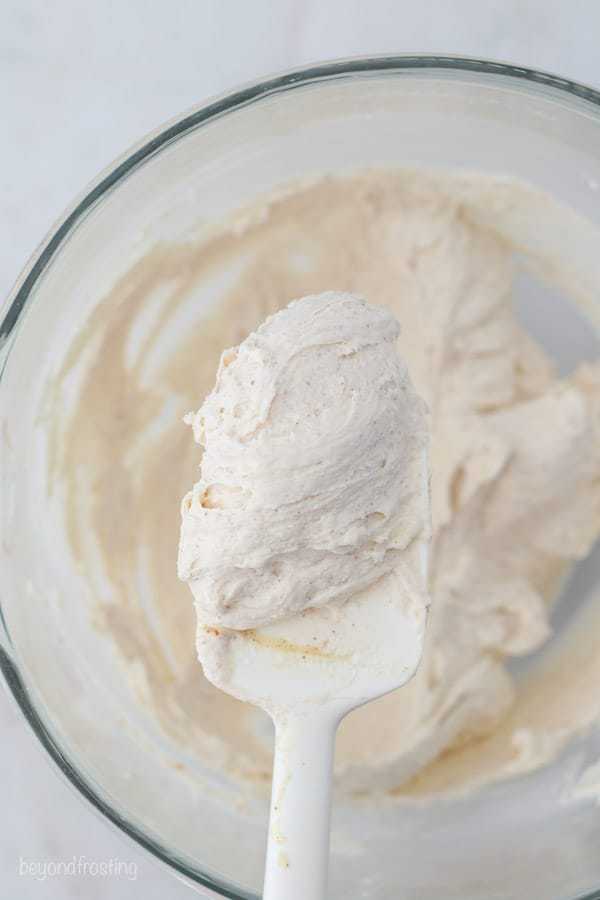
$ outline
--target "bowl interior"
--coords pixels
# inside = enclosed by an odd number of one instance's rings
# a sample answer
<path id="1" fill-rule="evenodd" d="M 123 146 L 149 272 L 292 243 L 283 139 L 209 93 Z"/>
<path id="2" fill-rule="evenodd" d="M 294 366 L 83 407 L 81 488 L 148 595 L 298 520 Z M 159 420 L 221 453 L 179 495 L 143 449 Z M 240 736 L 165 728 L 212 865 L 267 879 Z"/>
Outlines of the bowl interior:
<path id="1" fill-rule="evenodd" d="M 80 780 L 120 824 L 191 878 L 213 884 L 222 895 L 246 897 L 260 892 L 266 821 L 266 797 L 232 783 L 209 763 L 188 755 L 157 726 L 150 711 L 139 704 L 136 685 L 97 622 L 87 574 L 75 566 L 66 537 L 60 489 L 49 490 L 55 380 L 73 344 L 113 285 L 155 244 L 196 239 L 228 215 L 295 180 L 377 166 L 451 168 L 514 175 L 538 185 L 600 226 L 600 114 L 591 103 L 554 87 L 500 74 L 462 70 L 452 69 L 370 68 L 284 80 L 267 92 L 245 95 L 211 112 L 181 121 L 157 147 L 125 166 L 71 227 L 36 281 L 15 328 L 0 387 L 4 441 L 0 472 L 4 555 L 0 583 L 7 663 L 21 677 L 33 710 Z M 405 898 L 445 897 L 571 899 L 600 886 L 600 812 L 591 800 L 569 805 L 561 801 L 564 785 L 600 751 L 600 738 L 593 731 L 571 742 L 555 763 L 522 779 L 497 784 L 465 797 L 448 798 L 435 805 L 356 802 L 340 797 L 333 816 L 332 897 Z M 600 303 L 583 311 L 534 279 L 524 277 L 517 299 L 520 315 L 564 370 L 599 353 Z M 233 273 L 224 272 L 186 300 L 164 341 L 176 340 L 182 328 L 202 325 Z M 561 630 L 600 583 L 600 561 L 596 553 L 569 581 L 555 617 Z M 574 252 L 590 285 L 600 284 L 600 272 L 592 245 L 583 241 Z M 75 397 L 81 372 L 76 366 L 60 396 L 62 414 Z M 94 548 L 84 547 L 92 569 Z"/>

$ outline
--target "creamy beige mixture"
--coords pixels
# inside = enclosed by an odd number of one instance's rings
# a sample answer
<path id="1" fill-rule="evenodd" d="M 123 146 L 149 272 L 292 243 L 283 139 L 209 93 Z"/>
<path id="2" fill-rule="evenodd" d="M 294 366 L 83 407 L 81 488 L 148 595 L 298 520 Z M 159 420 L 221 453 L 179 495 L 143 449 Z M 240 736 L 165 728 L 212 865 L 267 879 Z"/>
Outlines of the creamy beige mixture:
<path id="1" fill-rule="evenodd" d="M 181 417 L 210 389 L 222 349 L 238 343 L 268 315 L 296 298 L 325 290 L 351 291 L 389 308 L 402 323 L 400 347 L 418 391 L 427 401 L 432 415 L 432 492 L 434 537 L 431 556 L 432 611 L 424 660 L 410 685 L 353 713 L 341 726 L 336 767 L 349 788 L 383 787 L 397 794 L 426 793 L 524 771 L 550 758 L 572 732 L 593 720 L 600 702 L 582 689 L 594 678 L 595 655 L 583 640 L 578 646 L 578 665 L 563 670 L 548 664 L 516 690 L 505 660 L 535 651 L 549 638 L 548 607 L 567 568 L 588 553 L 600 529 L 600 365 L 587 365 L 560 381 L 546 356 L 517 323 L 510 303 L 519 250 L 580 300 L 590 286 L 568 264 L 558 269 L 539 246 L 536 223 L 556 219 L 573 228 L 573 215 L 532 190 L 504 179 L 384 172 L 320 181 L 291 190 L 196 243 L 158 245 L 140 260 L 103 301 L 71 350 L 56 386 L 88 355 L 75 408 L 65 421 L 56 418 L 51 476 L 63 482 L 68 530 L 73 549 L 94 583 L 101 622 L 120 649 L 141 696 L 168 735 L 187 752 L 249 778 L 267 781 L 270 776 L 270 745 L 259 713 L 220 693 L 203 680 L 195 657 L 193 609 L 187 589 L 175 576 L 179 523 L 179 499 L 198 475 L 198 457 Z M 223 273 L 236 273 L 210 313 L 199 304 L 193 326 L 187 321 L 160 357 L 160 342 L 182 311 Z M 94 565 L 81 534 L 95 534 Z M 103 580 L 91 573 L 101 564 Z"/>
<path id="2" fill-rule="evenodd" d="M 297 300 L 271 317 L 237 347 L 224 350 L 214 388 L 198 411 L 186 417 L 202 450 L 200 478 L 183 499 L 178 573 L 193 591 L 199 623 L 239 630 L 256 628 L 310 609 L 344 601 L 402 567 L 408 574 L 415 544 L 429 531 L 427 492 L 423 475 L 427 440 L 426 411 L 395 348 L 400 326 L 389 311 L 346 293 L 327 292 Z"/>

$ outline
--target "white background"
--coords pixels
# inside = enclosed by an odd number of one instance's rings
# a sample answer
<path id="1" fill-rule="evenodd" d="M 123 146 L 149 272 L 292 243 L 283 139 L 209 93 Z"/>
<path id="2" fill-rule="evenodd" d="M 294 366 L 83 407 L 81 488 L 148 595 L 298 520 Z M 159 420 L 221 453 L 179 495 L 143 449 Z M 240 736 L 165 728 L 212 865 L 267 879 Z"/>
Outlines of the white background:
<path id="1" fill-rule="evenodd" d="M 439 0 L 225 0 L 0 0 L 0 297 L 4 298 L 27 258 L 57 216 L 100 170 L 142 135 L 189 106 L 241 83 L 281 69 L 333 57 L 384 52 L 437 52 L 489 57 L 547 70 L 600 87 L 600 3 L 596 0 Z M 3 797 L 0 824 L 0 900 L 98 900 L 146 900 L 191 898 L 194 892 L 112 830 L 56 777 L 9 699 L 0 693 L 0 767 Z M 137 863 L 138 879 L 54 878 L 41 882 L 19 874 L 19 858 L 70 859 L 74 856 L 106 860 L 113 858 Z"/>

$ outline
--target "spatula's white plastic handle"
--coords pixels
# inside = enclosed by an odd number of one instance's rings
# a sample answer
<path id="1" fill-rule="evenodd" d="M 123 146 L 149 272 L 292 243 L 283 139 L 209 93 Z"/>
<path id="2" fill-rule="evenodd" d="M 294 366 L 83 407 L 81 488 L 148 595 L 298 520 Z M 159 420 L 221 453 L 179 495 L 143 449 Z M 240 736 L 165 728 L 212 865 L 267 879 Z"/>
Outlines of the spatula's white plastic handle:
<path id="1" fill-rule="evenodd" d="M 263 900 L 325 900 L 327 888 L 333 759 L 335 735 L 339 719 L 331 710 L 322 710 L 276 720 L 275 754 Z"/>

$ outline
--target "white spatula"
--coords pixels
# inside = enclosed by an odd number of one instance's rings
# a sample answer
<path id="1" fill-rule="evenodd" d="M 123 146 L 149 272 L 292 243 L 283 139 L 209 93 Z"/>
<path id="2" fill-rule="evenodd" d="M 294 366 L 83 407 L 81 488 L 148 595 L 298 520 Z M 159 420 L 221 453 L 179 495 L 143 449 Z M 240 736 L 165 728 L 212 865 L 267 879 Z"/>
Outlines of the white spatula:
<path id="1" fill-rule="evenodd" d="M 264 900 L 322 900 L 326 897 L 328 867 L 333 755 L 336 730 L 342 718 L 353 709 L 403 685 L 413 676 L 422 654 L 426 615 L 426 592 L 427 546 L 423 541 L 417 541 L 407 561 L 390 576 L 340 606 L 309 609 L 299 615 L 258 630 L 232 631 L 198 623 L 197 651 L 207 677 L 220 689 L 264 709 L 274 720 L 276 739 L 264 888 Z M 424 463 L 423 491 L 427 492 L 427 467 Z M 415 601 L 415 587 L 423 602 Z"/>
<path id="2" fill-rule="evenodd" d="M 214 391 L 188 420 L 204 450 L 200 479 L 183 500 L 179 576 L 190 583 L 198 615 L 197 650 L 206 676 L 219 688 L 268 712 L 275 723 L 276 741 L 264 893 L 265 900 L 323 900 L 327 885 L 333 749 L 338 722 L 351 710 L 404 684 L 414 673 L 422 654 L 426 612 L 426 541 L 430 520 L 425 406 L 415 392 L 395 346 L 400 326 L 389 313 L 351 294 L 330 291 L 296 300 L 266 321 L 238 347 L 223 353 Z M 260 628 L 240 630 L 257 622 Z"/>

